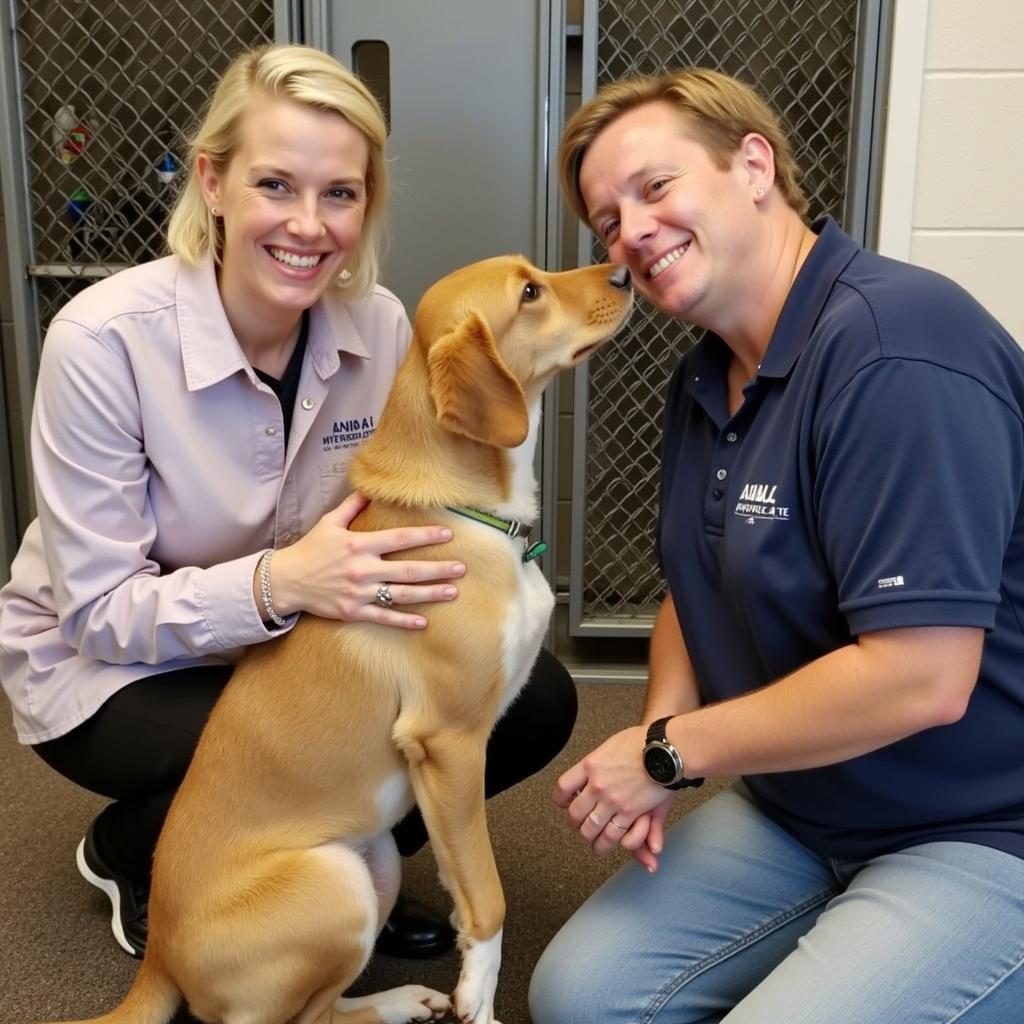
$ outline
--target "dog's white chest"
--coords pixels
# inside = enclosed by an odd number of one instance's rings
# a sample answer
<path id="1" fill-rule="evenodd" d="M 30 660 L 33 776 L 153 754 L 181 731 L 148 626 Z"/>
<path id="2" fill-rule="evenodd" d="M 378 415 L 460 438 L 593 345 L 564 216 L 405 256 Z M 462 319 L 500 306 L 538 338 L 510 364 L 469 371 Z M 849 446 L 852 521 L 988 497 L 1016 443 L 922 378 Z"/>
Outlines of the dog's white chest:
<path id="1" fill-rule="evenodd" d="M 503 638 L 503 649 L 506 684 L 500 710 L 504 711 L 525 683 L 535 661 L 547 629 L 554 603 L 554 596 L 547 581 L 537 565 L 532 563 L 516 566 L 521 581 L 506 617 Z"/>

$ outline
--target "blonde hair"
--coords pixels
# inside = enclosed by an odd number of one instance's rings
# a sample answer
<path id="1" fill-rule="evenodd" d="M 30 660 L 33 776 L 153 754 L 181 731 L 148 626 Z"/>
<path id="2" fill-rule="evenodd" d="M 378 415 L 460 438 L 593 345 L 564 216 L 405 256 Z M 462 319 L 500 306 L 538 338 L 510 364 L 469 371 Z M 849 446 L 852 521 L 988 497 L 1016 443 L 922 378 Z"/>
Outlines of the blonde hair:
<path id="1" fill-rule="evenodd" d="M 385 161 L 386 127 L 378 102 L 356 76 L 328 54 L 308 46 L 271 44 L 241 54 L 226 69 L 189 143 L 187 177 L 169 218 L 167 243 L 171 252 L 193 265 L 212 251 L 215 261 L 220 262 L 222 243 L 217 221 L 206 205 L 196 167 L 198 153 L 207 153 L 216 171 L 225 172 L 239 144 L 239 123 L 256 98 L 263 97 L 288 100 L 322 111 L 337 113 L 355 127 L 367 140 L 369 155 L 366 177 L 367 198 L 362 235 L 347 267 L 352 276 L 346 285 L 346 294 L 356 298 L 371 290 L 378 278 L 387 189 L 387 170 Z"/>
<path id="2" fill-rule="evenodd" d="M 775 183 L 787 203 L 800 217 L 805 217 L 808 204 L 798 183 L 799 173 L 789 141 L 777 115 L 752 88 L 734 78 L 706 68 L 687 68 L 659 76 L 642 76 L 606 85 L 570 118 L 564 130 L 559 149 L 559 169 L 562 188 L 569 204 L 580 219 L 587 223 L 588 212 L 579 187 L 579 171 L 585 152 L 601 131 L 623 114 L 646 104 L 664 102 L 678 112 L 683 129 L 706 149 L 716 166 L 726 170 L 746 135 L 752 132 L 762 135 L 773 148 L 775 160 Z"/>

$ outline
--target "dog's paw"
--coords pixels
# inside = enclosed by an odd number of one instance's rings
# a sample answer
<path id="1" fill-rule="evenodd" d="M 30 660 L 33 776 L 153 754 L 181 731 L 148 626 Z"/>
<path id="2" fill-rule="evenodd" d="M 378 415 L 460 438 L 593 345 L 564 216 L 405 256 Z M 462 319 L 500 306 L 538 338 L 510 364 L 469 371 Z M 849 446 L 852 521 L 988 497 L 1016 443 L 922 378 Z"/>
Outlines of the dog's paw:
<path id="1" fill-rule="evenodd" d="M 461 975 L 453 997 L 453 1012 L 461 1024 L 498 1024 L 494 1017 L 493 1005 L 501 959 L 501 930 L 490 939 L 482 941 L 468 940 L 463 950 L 463 961 Z"/>
<path id="2" fill-rule="evenodd" d="M 335 1004 L 335 1009 L 340 1015 L 358 1010 L 373 1009 L 378 1015 L 382 1024 L 404 1024 L 440 1020 L 451 1009 L 451 1001 L 446 994 L 418 985 L 406 985 L 365 997 L 353 998 L 339 997 Z"/>

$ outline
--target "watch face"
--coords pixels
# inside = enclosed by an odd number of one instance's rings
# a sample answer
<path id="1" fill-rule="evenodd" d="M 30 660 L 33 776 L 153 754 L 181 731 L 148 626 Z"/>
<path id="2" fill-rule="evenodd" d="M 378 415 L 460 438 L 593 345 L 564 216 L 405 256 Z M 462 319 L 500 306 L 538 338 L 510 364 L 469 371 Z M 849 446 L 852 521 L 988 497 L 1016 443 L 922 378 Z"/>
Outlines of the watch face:
<path id="1" fill-rule="evenodd" d="M 651 746 L 644 752 L 644 765 L 647 773 L 651 779 L 661 785 L 667 785 L 676 781 L 679 768 L 678 764 L 669 751 L 659 746 Z"/>

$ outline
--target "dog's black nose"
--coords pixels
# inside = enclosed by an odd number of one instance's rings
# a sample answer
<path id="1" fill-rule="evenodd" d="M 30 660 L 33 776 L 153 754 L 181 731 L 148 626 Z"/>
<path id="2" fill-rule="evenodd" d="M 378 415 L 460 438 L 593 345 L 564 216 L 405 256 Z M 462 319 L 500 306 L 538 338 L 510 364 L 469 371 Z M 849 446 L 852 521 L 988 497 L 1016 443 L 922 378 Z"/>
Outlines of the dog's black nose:
<path id="1" fill-rule="evenodd" d="M 631 277 L 630 272 L 626 266 L 616 266 L 609 279 L 610 283 L 616 288 L 627 289 L 631 287 Z"/>

